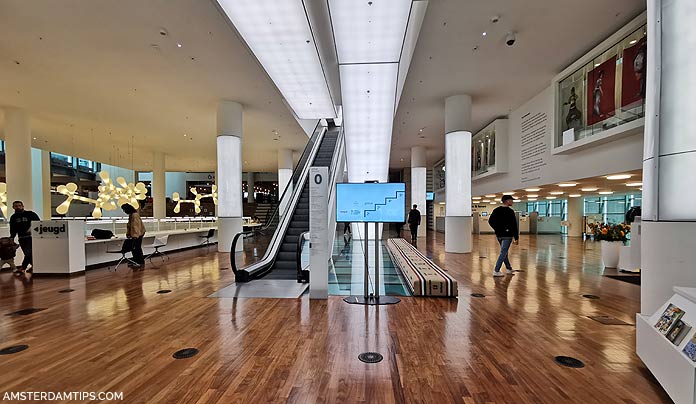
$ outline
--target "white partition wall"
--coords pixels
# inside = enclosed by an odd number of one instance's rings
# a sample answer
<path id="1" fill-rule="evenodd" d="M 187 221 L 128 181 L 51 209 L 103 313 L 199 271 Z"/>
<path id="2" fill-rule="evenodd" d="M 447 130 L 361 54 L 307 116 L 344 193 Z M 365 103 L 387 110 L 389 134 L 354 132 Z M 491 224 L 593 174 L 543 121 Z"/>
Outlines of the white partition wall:
<path id="1" fill-rule="evenodd" d="M 166 181 L 165 158 L 164 153 L 156 152 L 153 155 L 153 167 L 151 187 L 153 202 L 153 217 L 159 219 L 166 217 Z"/>
<path id="2" fill-rule="evenodd" d="M 217 141 L 217 168 L 218 200 L 218 252 L 230 252 L 232 242 L 235 235 L 242 231 L 242 158 L 241 154 L 242 138 L 242 105 L 236 102 L 228 101 L 223 101 L 218 104 L 217 119 L 218 136 Z M 242 251 L 242 241 L 238 240 L 237 251 Z"/>
<path id="3" fill-rule="evenodd" d="M 418 229 L 418 237 L 425 237 L 427 232 L 427 220 L 426 197 L 426 179 L 427 175 L 426 168 L 426 159 L 425 148 L 420 146 L 411 147 L 411 205 L 416 205 L 421 214 L 421 224 Z M 412 206 L 411 206 L 406 210 L 409 211 Z"/>
<path id="4" fill-rule="evenodd" d="M 457 95 L 449 97 L 445 100 L 445 165 L 446 175 L 445 179 L 446 187 L 445 251 L 456 253 L 470 253 L 472 249 L 472 237 L 473 223 L 471 203 L 471 140 L 472 134 L 470 130 L 471 118 L 471 97 L 467 95 Z"/>

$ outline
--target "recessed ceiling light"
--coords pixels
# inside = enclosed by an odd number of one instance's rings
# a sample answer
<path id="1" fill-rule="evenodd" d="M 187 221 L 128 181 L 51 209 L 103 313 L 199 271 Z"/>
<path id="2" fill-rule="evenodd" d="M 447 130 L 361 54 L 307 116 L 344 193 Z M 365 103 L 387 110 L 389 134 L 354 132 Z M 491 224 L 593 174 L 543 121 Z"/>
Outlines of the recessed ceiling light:
<path id="1" fill-rule="evenodd" d="M 483 199 L 481 202 L 487 203 L 490 202 L 490 199 Z"/>
<path id="2" fill-rule="evenodd" d="M 585 188 L 581 188 L 581 191 L 586 192 L 593 192 L 598 190 L 598 188 L 594 187 L 589 187 Z"/>
<path id="3" fill-rule="evenodd" d="M 491 205 L 496 205 L 497 203 L 498 202 L 493 202 L 495 201 L 488 203 Z"/>
<path id="4" fill-rule="evenodd" d="M 522 200 L 517 199 L 513 199 L 513 202 L 520 203 L 518 202 L 522 202 Z"/>
<path id="5" fill-rule="evenodd" d="M 545 198 L 548 200 L 553 200 L 558 198 L 554 196 L 550 196 Z"/>
<path id="6" fill-rule="evenodd" d="M 616 175 L 612 175 L 605 177 L 609 180 L 620 180 L 627 179 L 632 177 L 632 175 L 628 174 L 618 174 Z"/>
<path id="7" fill-rule="evenodd" d="M 182 47 L 182 44 L 181 43 L 177 43 L 177 47 L 180 48 Z"/>
<path id="8" fill-rule="evenodd" d="M 615 193 L 612 191 L 602 191 L 598 193 L 601 195 L 609 195 Z"/>
<path id="9" fill-rule="evenodd" d="M 537 199 L 535 198 L 528 198 L 527 200 L 530 202 L 537 201 Z"/>
<path id="10" fill-rule="evenodd" d="M 562 183 L 557 185 L 560 187 L 573 187 L 579 185 L 576 183 Z"/>
<path id="11" fill-rule="evenodd" d="M 480 200 L 483 198 L 479 197 L 472 197 L 473 200 Z"/>
<path id="12" fill-rule="evenodd" d="M 529 189 L 525 189 L 525 191 L 530 192 L 537 192 L 541 190 L 540 188 L 527 188 Z"/>
<path id="13" fill-rule="evenodd" d="M 528 194 L 527 197 L 530 198 L 537 198 L 538 196 L 538 194 Z"/>
<path id="14" fill-rule="evenodd" d="M 600 66 L 600 63 L 597 63 L 593 66 L 596 67 Z"/>
<path id="15" fill-rule="evenodd" d="M 550 192 L 550 195 L 561 195 L 565 193 L 561 191 L 553 191 L 555 192 Z"/>
<path id="16" fill-rule="evenodd" d="M 185 137 L 187 137 L 187 134 L 182 135 Z"/>
<path id="17" fill-rule="evenodd" d="M 37 137 L 33 137 L 33 140 L 37 140 Z"/>
<path id="18" fill-rule="evenodd" d="M 501 194 L 506 195 L 513 195 L 516 193 L 511 191 L 509 192 L 504 192 Z"/>
<path id="19" fill-rule="evenodd" d="M 483 37 L 484 35 L 484 38 L 487 34 L 488 33 L 484 31 L 482 34 Z"/>
<path id="20" fill-rule="evenodd" d="M 630 187 L 637 186 L 641 186 L 644 184 L 641 182 L 630 182 L 625 184 L 628 186 L 632 186 Z"/>
<path id="21" fill-rule="evenodd" d="M 636 43 L 638 41 L 634 39 L 635 40 L 631 40 L 629 43 L 630 45 L 631 43 L 631 45 Z"/>
<path id="22" fill-rule="evenodd" d="M 580 197 L 581 197 L 581 194 L 570 194 L 569 197 L 575 198 Z"/>
<path id="23" fill-rule="evenodd" d="M 497 196 L 494 194 L 488 194 L 490 195 L 485 195 L 485 197 L 490 198 L 494 198 Z"/>

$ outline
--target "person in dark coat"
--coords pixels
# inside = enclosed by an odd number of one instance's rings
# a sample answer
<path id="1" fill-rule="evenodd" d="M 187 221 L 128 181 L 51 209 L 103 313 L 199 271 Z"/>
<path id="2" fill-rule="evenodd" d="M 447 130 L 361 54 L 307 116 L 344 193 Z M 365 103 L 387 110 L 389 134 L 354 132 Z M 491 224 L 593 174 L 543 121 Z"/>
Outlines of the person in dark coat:
<path id="1" fill-rule="evenodd" d="M 506 269 L 507 275 L 514 275 L 513 270 L 508 258 L 508 252 L 513 240 L 517 245 L 519 241 L 519 232 L 516 215 L 514 211 L 511 207 L 513 203 L 513 197 L 509 195 L 504 195 L 501 200 L 503 206 L 496 207 L 489 218 L 489 224 L 495 232 L 496 236 L 501 248 L 500 254 L 496 263 L 494 270 L 494 277 L 504 276 L 500 270 L 504 262 Z"/>
<path id="2" fill-rule="evenodd" d="M 411 239 L 414 244 L 417 240 L 418 228 L 421 222 L 421 213 L 417 210 L 417 206 L 418 205 L 414 204 L 408 215 L 407 224 L 408 222 L 411 234 Z"/>
<path id="3" fill-rule="evenodd" d="M 10 237 L 13 241 L 16 235 L 18 237 L 18 241 L 24 255 L 23 263 L 17 268 L 29 272 L 33 272 L 32 246 L 31 227 L 31 221 L 40 221 L 39 217 L 35 212 L 26 210 L 24 208 L 23 201 L 14 201 L 12 206 L 15 212 L 10 218 Z M 32 269 L 28 267 L 32 265 Z"/>

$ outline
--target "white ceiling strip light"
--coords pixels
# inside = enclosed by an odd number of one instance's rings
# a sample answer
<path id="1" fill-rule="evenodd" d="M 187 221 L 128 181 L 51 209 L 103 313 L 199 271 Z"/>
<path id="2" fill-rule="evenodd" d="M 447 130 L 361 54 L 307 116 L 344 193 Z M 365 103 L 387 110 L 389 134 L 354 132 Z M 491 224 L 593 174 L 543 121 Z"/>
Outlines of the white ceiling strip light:
<path id="1" fill-rule="evenodd" d="M 412 0 L 329 0 L 329 4 L 339 63 L 348 167 L 348 177 L 350 182 L 362 182 L 368 180 L 387 182 L 393 122 L 396 105 L 399 68 L 412 4 Z"/>
<path id="2" fill-rule="evenodd" d="M 217 0 L 221 7 L 296 114 L 301 119 L 335 118 L 335 111 L 302 0 Z"/>
<path id="3" fill-rule="evenodd" d="M 339 64 L 356 63 L 374 63 L 395 62 L 399 61 L 412 0 L 330 0 L 329 3 L 338 57 Z"/>
<path id="4" fill-rule="evenodd" d="M 388 63 L 386 64 L 361 64 L 341 65 L 340 69 L 345 131 L 349 181 L 354 182 L 362 182 L 369 180 L 388 181 L 388 165 L 390 153 L 398 63 Z"/>

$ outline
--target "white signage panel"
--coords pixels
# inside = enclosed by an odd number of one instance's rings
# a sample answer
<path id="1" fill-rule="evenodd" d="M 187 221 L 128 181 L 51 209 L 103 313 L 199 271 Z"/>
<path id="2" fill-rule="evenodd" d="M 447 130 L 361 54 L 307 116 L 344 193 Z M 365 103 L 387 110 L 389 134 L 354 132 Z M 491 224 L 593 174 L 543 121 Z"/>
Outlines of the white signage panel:
<path id="1" fill-rule="evenodd" d="M 32 238 L 36 239 L 37 238 L 41 239 L 45 238 L 54 239 L 63 239 L 68 238 L 68 226 L 67 221 L 59 220 L 49 220 L 45 221 L 41 221 L 33 222 L 31 230 L 32 234 Z"/>
<path id="2" fill-rule="evenodd" d="M 328 299 L 328 270 L 329 248 L 328 241 L 329 237 L 328 230 L 328 167 L 311 167 L 309 174 L 310 188 L 309 186 L 310 200 L 309 218 L 310 240 L 310 299 Z"/>

